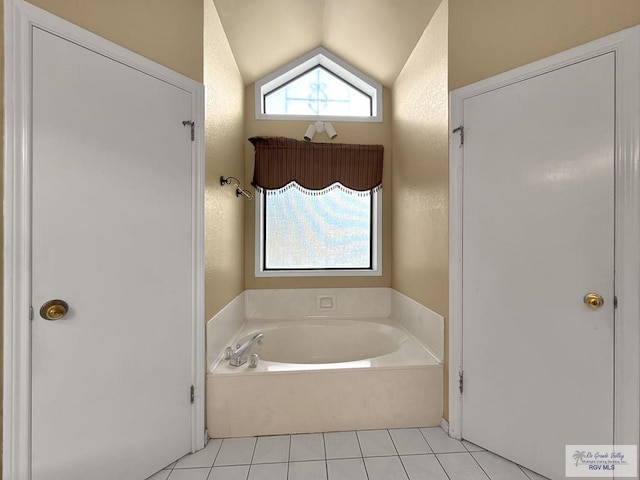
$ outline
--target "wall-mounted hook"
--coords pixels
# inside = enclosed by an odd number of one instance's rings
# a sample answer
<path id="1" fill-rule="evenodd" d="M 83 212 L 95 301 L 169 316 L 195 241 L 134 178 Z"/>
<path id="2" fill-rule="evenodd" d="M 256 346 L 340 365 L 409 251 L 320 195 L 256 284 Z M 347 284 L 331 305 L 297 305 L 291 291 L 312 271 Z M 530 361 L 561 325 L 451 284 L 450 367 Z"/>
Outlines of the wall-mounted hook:
<path id="1" fill-rule="evenodd" d="M 220 176 L 220 182 L 221 186 L 233 184 L 236 188 L 236 196 L 238 197 L 243 196 L 250 200 L 253 198 L 253 194 L 249 191 L 241 188 L 239 180 L 235 177 L 231 177 L 233 176 L 228 177 Z"/>

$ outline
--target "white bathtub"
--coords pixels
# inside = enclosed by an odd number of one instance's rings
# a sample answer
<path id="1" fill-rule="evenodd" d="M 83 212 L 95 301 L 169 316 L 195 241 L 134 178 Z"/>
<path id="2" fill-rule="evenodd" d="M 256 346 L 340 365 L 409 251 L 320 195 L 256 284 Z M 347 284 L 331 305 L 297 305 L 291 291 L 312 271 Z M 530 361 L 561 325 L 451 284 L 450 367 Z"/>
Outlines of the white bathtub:
<path id="1" fill-rule="evenodd" d="M 391 319 L 323 319 L 247 322 L 231 343 L 236 344 L 258 332 L 264 333 L 263 343 L 252 350 L 261 357 L 257 368 L 233 367 L 220 358 L 210 366 L 207 381 L 208 424 L 209 435 L 214 438 L 328 431 L 345 431 L 359 429 L 392 428 L 439 425 L 442 414 L 442 364 L 423 346 Z"/>

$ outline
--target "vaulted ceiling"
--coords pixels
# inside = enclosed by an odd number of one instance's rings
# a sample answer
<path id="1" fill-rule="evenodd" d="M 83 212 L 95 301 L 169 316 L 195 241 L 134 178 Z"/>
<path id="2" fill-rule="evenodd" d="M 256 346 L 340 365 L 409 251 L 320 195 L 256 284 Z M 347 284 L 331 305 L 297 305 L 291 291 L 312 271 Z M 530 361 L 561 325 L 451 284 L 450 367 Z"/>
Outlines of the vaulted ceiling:
<path id="1" fill-rule="evenodd" d="M 392 85 L 432 17 L 441 0 L 213 0 L 245 84 L 249 84 L 318 46 L 322 46 L 388 87 Z"/>

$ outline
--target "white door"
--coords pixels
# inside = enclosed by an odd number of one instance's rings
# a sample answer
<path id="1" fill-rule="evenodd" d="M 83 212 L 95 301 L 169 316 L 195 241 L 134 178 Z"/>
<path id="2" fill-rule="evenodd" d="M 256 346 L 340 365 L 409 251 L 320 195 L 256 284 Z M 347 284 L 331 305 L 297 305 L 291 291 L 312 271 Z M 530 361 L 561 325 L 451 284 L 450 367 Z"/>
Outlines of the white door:
<path id="1" fill-rule="evenodd" d="M 553 479 L 564 478 L 565 444 L 613 444 L 614 356 L 614 134 L 615 98 L 614 53 L 609 53 L 464 100 L 463 256 L 463 360 L 462 437 Z M 605 305 L 591 309 L 583 299 L 589 292 L 602 296 Z"/>
<path id="2" fill-rule="evenodd" d="M 32 388 L 32 464 L 34 480 L 141 480 L 191 450 L 192 320 L 193 316 L 192 149 L 190 130 L 181 123 L 192 118 L 191 93 L 47 32 L 33 28 L 33 179 Z M 70 307 L 65 317 L 54 321 L 44 320 L 38 310 L 51 299 L 62 299 Z"/>

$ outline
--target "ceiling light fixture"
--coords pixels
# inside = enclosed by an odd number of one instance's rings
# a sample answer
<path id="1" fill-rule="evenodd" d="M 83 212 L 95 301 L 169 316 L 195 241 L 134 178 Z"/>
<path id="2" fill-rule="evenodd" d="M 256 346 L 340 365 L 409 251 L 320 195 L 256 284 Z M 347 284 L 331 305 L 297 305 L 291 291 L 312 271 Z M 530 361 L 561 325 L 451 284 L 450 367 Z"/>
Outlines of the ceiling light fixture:
<path id="1" fill-rule="evenodd" d="M 330 122 L 318 121 L 309 125 L 304 136 L 304 140 L 311 141 L 316 133 L 326 132 L 327 135 L 331 140 L 338 136 L 336 131 Z"/>

